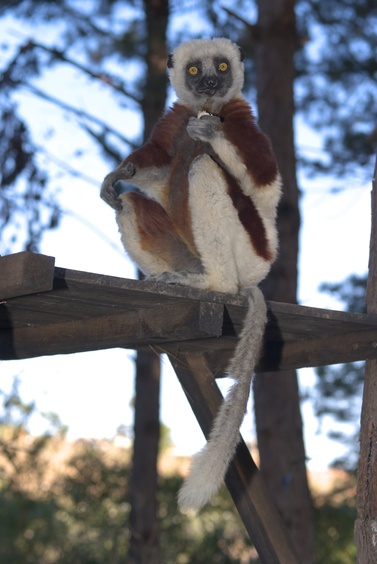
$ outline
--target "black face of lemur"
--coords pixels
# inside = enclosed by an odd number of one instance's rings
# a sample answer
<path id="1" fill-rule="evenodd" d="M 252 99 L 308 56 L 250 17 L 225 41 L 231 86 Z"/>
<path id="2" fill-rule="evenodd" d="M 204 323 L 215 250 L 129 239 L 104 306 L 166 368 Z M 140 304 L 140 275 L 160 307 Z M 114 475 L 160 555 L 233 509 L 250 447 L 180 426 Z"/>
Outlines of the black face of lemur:
<path id="1" fill-rule="evenodd" d="M 216 95 L 220 97 L 224 96 L 232 84 L 232 74 L 230 64 L 228 58 L 214 57 L 210 64 L 204 63 L 200 60 L 194 60 L 189 62 L 186 66 L 186 87 L 197 97 L 212 97 Z"/>

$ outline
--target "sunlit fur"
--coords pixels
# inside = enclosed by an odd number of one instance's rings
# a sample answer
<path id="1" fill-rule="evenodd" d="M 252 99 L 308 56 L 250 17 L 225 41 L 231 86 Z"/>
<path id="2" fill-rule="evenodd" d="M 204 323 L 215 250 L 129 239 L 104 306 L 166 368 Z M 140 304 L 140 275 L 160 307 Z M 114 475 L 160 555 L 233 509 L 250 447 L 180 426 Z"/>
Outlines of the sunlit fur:
<path id="1" fill-rule="evenodd" d="M 116 217 L 125 249 L 146 275 L 159 281 L 230 293 L 247 292 L 249 303 L 248 311 L 236 351 L 227 371 L 236 381 L 216 417 L 208 443 L 194 459 L 191 471 L 179 494 L 179 506 L 199 508 L 207 502 L 218 489 L 235 451 L 239 438 L 239 428 L 245 412 L 253 373 L 259 357 L 266 320 L 266 307 L 263 296 L 257 285 L 268 273 L 277 253 L 278 239 L 276 227 L 276 213 L 281 191 L 279 172 L 269 140 L 259 129 L 250 106 L 241 94 L 244 76 L 244 68 L 239 48 L 227 39 L 218 38 L 210 40 L 193 40 L 176 47 L 169 59 L 170 78 L 178 99 L 156 125 L 148 141 L 130 155 L 103 181 L 101 197 L 117 211 Z M 196 62 L 205 77 L 219 74 L 218 60 L 229 61 L 228 77 L 215 92 L 201 93 L 187 75 L 188 68 Z M 118 195 L 114 186 L 119 179 L 130 182 L 140 190 Z"/>
<path id="2" fill-rule="evenodd" d="M 250 389 L 251 378 L 260 354 L 266 320 L 266 305 L 262 294 L 259 288 L 255 287 L 250 290 L 248 311 L 244 322 L 244 326 L 233 358 L 228 368 L 229 374 L 235 377 L 235 381 L 220 409 L 217 414 L 207 443 L 201 451 L 194 456 L 189 474 L 178 494 L 178 501 L 181 508 L 188 509 L 193 508 L 198 509 L 207 503 L 218 490 L 240 439 L 239 428 L 245 415 Z"/>

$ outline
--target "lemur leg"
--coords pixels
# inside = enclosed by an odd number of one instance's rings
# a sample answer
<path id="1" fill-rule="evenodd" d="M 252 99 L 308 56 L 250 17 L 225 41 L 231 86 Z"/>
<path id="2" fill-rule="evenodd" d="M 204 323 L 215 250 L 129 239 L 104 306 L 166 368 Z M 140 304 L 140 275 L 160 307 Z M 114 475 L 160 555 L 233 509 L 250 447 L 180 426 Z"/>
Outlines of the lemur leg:
<path id="1" fill-rule="evenodd" d="M 237 214 L 227 193 L 226 182 L 220 168 L 207 154 L 197 158 L 192 164 L 189 176 L 189 207 L 191 212 L 194 240 L 201 258 L 204 269 L 207 287 L 219 291 L 234 293 L 238 292 L 238 278 L 233 249 L 234 227 L 239 225 Z"/>
<path id="2" fill-rule="evenodd" d="M 204 269 L 204 274 L 179 273 L 175 272 L 163 274 L 159 279 L 168 283 L 175 283 L 230 293 L 237 293 L 239 288 L 239 281 L 233 246 L 240 225 L 236 211 L 226 191 L 226 182 L 218 165 L 207 155 L 196 157 L 191 166 L 189 174 L 189 208 L 191 213 L 193 236 Z"/>
<path id="3" fill-rule="evenodd" d="M 177 235 L 168 216 L 163 208 L 155 201 L 138 193 L 132 192 L 120 195 L 122 209 L 118 210 L 116 217 L 121 236 L 122 242 L 131 259 L 135 261 L 143 272 L 147 275 L 158 275 L 164 272 L 174 270 L 185 270 L 198 271 L 200 264 L 197 258 L 193 256 Z"/>

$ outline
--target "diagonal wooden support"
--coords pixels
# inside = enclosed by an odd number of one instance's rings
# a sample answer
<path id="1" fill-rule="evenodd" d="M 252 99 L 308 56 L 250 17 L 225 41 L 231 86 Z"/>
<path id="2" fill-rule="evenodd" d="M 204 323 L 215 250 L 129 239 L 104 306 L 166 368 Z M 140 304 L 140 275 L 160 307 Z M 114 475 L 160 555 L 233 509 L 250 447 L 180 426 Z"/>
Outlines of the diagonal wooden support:
<path id="1" fill-rule="evenodd" d="M 225 481 L 240 515 L 262 562 L 266 564 L 298 564 L 299 560 L 294 548 L 285 530 L 279 514 L 271 499 L 257 467 L 254 462 L 245 443 L 242 440 L 237 449 L 236 454 L 228 470 Z M 178 353 L 164 350 L 168 355 L 190 404 L 206 438 L 209 434 L 213 420 L 223 399 L 212 372 L 209 367 L 205 353 Z"/>

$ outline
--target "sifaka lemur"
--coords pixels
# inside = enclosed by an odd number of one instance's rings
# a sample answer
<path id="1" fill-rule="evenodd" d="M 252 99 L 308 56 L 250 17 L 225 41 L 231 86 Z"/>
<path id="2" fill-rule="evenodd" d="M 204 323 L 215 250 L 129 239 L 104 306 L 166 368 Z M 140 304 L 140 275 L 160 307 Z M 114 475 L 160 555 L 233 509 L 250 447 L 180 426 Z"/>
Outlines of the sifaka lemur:
<path id="1" fill-rule="evenodd" d="M 207 444 L 194 458 L 190 472 L 178 495 L 178 504 L 184 508 L 201 508 L 219 488 L 240 438 L 239 429 L 245 413 L 253 374 L 261 350 L 266 321 L 266 305 L 258 284 L 268 273 L 277 253 L 276 213 L 281 191 L 281 183 L 275 157 L 268 139 L 258 127 L 251 108 L 241 93 L 244 79 L 243 55 L 239 47 L 226 38 L 191 40 L 178 46 L 168 58 L 170 80 L 178 99 L 156 125 L 148 141 L 130 155 L 104 179 L 100 196 L 116 210 L 116 217 L 125 249 L 146 276 L 158 281 L 229 293 L 247 293 L 249 306 L 239 341 L 227 372 L 235 381 L 217 415 Z M 136 190 L 119 195 L 114 187 L 119 180 L 132 183 Z"/>

